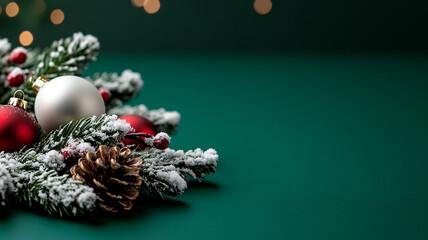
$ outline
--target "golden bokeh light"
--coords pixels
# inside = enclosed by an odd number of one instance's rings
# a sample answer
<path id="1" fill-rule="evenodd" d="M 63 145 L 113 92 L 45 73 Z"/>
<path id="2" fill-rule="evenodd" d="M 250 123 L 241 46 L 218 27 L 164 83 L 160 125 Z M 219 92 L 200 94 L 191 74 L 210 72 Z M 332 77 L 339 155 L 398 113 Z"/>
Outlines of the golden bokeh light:
<path id="1" fill-rule="evenodd" d="M 132 3 L 134 7 L 142 7 L 146 5 L 149 0 L 131 0 L 131 4 Z"/>
<path id="2" fill-rule="evenodd" d="M 154 13 L 158 12 L 161 6 L 161 4 L 159 0 L 148 0 L 144 6 L 145 11 L 150 14 L 154 14 Z"/>
<path id="3" fill-rule="evenodd" d="M 56 9 L 52 11 L 50 15 L 50 19 L 52 23 L 56 25 L 61 24 L 64 20 L 65 17 L 63 11 L 60 9 Z"/>
<path id="4" fill-rule="evenodd" d="M 31 32 L 27 31 L 24 31 L 20 34 L 19 38 L 19 42 L 20 40 L 21 45 L 25 46 L 29 46 L 33 41 L 33 36 Z"/>
<path id="5" fill-rule="evenodd" d="M 19 12 L 19 8 L 18 4 L 14 2 L 9 2 L 11 3 L 8 3 L 5 9 L 6 15 L 10 17 L 15 17 Z"/>
<path id="6" fill-rule="evenodd" d="M 272 8 L 272 4 L 271 0 L 255 0 L 253 5 L 256 12 L 262 15 L 264 15 L 270 12 Z"/>

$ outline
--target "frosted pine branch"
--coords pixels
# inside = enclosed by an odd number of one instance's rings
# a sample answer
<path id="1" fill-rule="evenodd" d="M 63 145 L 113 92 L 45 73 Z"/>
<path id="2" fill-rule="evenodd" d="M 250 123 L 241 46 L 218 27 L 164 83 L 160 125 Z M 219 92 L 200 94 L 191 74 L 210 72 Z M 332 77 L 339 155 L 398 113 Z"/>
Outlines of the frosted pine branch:
<path id="1" fill-rule="evenodd" d="M 11 47 L 11 45 L 8 39 L 6 38 L 0 38 L 0 59 L 2 59 L 9 51 Z M 0 62 L 0 66 L 1 68 L 2 64 L 3 61 Z"/>
<path id="2" fill-rule="evenodd" d="M 71 215 L 91 211 L 95 206 L 96 197 L 91 188 L 83 186 L 81 182 L 72 180 L 68 174 L 62 175 L 57 174 L 65 167 L 64 159 L 60 151 L 64 147 L 69 145 L 75 147 L 82 148 L 86 151 L 102 144 L 108 143 L 112 146 L 120 143 L 124 135 L 130 131 L 130 125 L 114 116 L 106 115 L 98 119 L 94 117 L 71 122 L 48 134 L 34 147 L 23 152 L 9 153 L 0 153 L 0 200 L 3 205 L 9 200 L 11 201 L 15 199 L 19 202 L 31 205 L 36 204 L 44 207 L 47 212 Z M 211 149 L 204 151 L 197 149 L 186 153 L 181 150 L 175 151 L 168 148 L 164 151 L 155 149 L 148 149 L 140 152 L 133 152 L 134 157 L 142 157 L 143 165 L 140 173 L 143 178 L 142 192 L 148 195 L 162 197 L 166 195 L 173 196 L 180 195 L 187 187 L 187 180 L 198 180 L 215 171 L 217 164 L 218 156 L 215 150 Z"/>
<path id="3" fill-rule="evenodd" d="M 39 57 L 39 62 L 35 68 L 34 71 L 37 76 L 42 75 L 50 79 L 63 75 L 81 75 L 83 70 L 90 61 L 95 61 L 99 51 L 100 45 L 97 38 L 91 35 L 84 35 L 80 33 L 74 33 L 72 37 L 67 38 L 54 41 L 50 48 L 46 49 Z"/>
<path id="4" fill-rule="evenodd" d="M 56 212 L 60 214 L 75 215 L 79 212 L 88 211 L 95 207 L 95 195 L 90 187 L 83 186 L 81 182 L 75 181 L 69 178 L 68 174 L 61 176 L 57 174 L 65 167 L 64 158 L 59 151 L 68 144 L 74 144 L 77 146 L 86 148 L 107 143 L 111 145 L 115 145 L 121 142 L 124 135 L 129 132 L 131 128 L 125 121 L 117 120 L 117 116 L 113 116 L 105 115 L 98 119 L 94 117 L 71 122 L 50 133 L 34 147 L 23 152 L 11 153 L 1 153 L 0 158 L 0 198 L 4 204 L 6 199 L 7 193 L 11 193 L 18 201 L 26 203 L 31 206 L 32 203 L 37 203 L 43 206 L 50 213 Z"/>
<path id="5" fill-rule="evenodd" d="M 5 86 L 7 79 L 7 74 L 8 72 L 6 70 L 7 64 L 8 53 L 11 47 L 11 45 L 7 38 L 0 38 L 0 93 L 2 93 L 2 95 L 5 91 Z M 0 98 L 1 100 L 1 96 Z"/>
<path id="6" fill-rule="evenodd" d="M 23 153 L 0 153 L 0 199 L 3 206 L 9 201 L 16 200 L 29 206 L 36 203 L 44 208 L 47 212 L 52 213 L 75 215 L 79 212 L 91 211 L 95 206 L 95 195 L 92 189 L 80 183 L 69 178 L 68 175 L 59 176 L 57 172 L 47 165 L 52 157 L 52 152 L 45 154 L 37 153 L 31 149 Z M 57 160 L 61 158 L 61 154 L 55 153 Z"/>
<path id="7" fill-rule="evenodd" d="M 144 104 L 141 104 L 136 106 L 129 106 L 117 107 L 113 108 L 108 111 L 109 114 L 115 114 L 121 116 L 121 115 L 134 114 L 146 117 L 149 120 L 155 125 L 159 131 L 170 133 L 175 133 L 178 127 L 180 121 L 181 115 L 176 111 L 167 111 L 163 108 L 153 110 L 149 110 Z"/>
<path id="8" fill-rule="evenodd" d="M 165 151 L 154 149 L 150 149 L 145 151 L 133 153 L 134 157 L 139 157 L 143 159 L 142 169 L 140 173 L 143 179 L 143 185 L 142 189 L 146 194 L 161 197 L 164 195 L 174 196 L 182 194 L 187 187 L 187 182 L 190 180 L 196 180 L 200 181 L 204 176 L 215 172 L 217 166 L 218 156 L 217 152 L 213 149 L 208 149 L 207 151 L 203 151 L 199 148 L 193 151 L 189 151 L 185 152 L 181 150 L 166 149 Z"/>
<path id="9" fill-rule="evenodd" d="M 39 142 L 35 148 L 39 151 L 58 150 L 63 148 L 70 142 L 74 141 L 75 139 L 79 139 L 89 143 L 93 146 L 97 147 L 100 145 L 114 146 L 122 141 L 123 138 L 131 129 L 130 125 L 123 120 L 117 119 L 117 115 L 104 115 L 100 118 L 92 117 L 76 121 L 72 121 L 65 125 L 50 133 Z"/>
<path id="10" fill-rule="evenodd" d="M 139 73 L 133 72 L 130 70 L 124 70 L 120 76 L 116 73 L 98 73 L 94 74 L 91 78 L 86 78 L 91 81 L 92 81 L 97 88 L 103 88 L 107 90 L 111 93 L 111 97 L 109 101 L 106 105 L 106 109 L 108 110 L 111 108 L 118 106 L 122 106 L 124 101 L 126 101 L 137 95 L 142 88 L 144 83 Z"/>
<path id="11" fill-rule="evenodd" d="M 99 51 L 99 42 L 93 35 L 84 35 L 81 33 L 74 33 L 73 36 L 58 40 L 53 42 L 51 46 L 40 53 L 40 49 L 27 49 L 27 61 L 23 64 L 19 66 L 26 72 L 25 79 L 27 79 L 31 73 L 37 76 L 42 75 L 50 79 L 63 75 L 81 75 L 84 68 L 85 69 L 90 61 L 95 61 Z M 0 90 L 2 94 L 0 98 L 0 103 L 6 103 L 13 94 L 16 89 L 14 88 L 9 88 L 1 89 L 8 86 L 6 82 L 7 73 L 11 71 L 10 67 L 9 69 L 4 69 L 4 74 L 0 74 Z M 31 82 L 26 82 L 19 88 L 25 93 L 28 103 L 28 111 L 33 111 L 33 107 L 35 96 Z M 0 43 L 0 48 L 9 49 L 3 39 Z M 3 56 L 8 58 L 8 55 Z M 2 68 L 0 65 L 0 71 Z M 6 61 L 1 62 L 6 63 Z"/>

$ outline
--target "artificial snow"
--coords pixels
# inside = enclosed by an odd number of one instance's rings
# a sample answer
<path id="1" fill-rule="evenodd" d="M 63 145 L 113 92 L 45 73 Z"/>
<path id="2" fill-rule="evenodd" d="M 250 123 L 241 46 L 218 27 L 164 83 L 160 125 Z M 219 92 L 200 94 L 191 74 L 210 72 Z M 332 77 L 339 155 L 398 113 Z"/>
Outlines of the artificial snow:
<path id="1" fill-rule="evenodd" d="M 11 54 L 20 53 L 22 53 L 27 54 L 27 50 L 25 48 L 21 47 L 16 47 L 16 48 L 12 50 Z"/>
<path id="2" fill-rule="evenodd" d="M 19 75 L 24 75 L 25 73 L 25 71 L 18 67 L 15 67 L 8 75 L 8 76 L 15 77 Z"/>
<path id="3" fill-rule="evenodd" d="M 154 145 L 154 141 L 159 140 L 161 140 L 166 139 L 169 143 L 171 138 L 167 133 L 163 132 L 159 132 L 161 133 L 156 134 L 156 136 L 147 138 L 144 138 L 144 143 L 148 146 L 153 147 Z"/>
<path id="4" fill-rule="evenodd" d="M 174 171 L 171 171 L 163 172 L 160 171 L 156 173 L 156 177 L 159 179 L 167 182 L 171 184 L 170 185 L 175 187 L 176 188 L 178 192 L 183 192 L 187 187 L 187 183 L 178 172 Z"/>
<path id="5" fill-rule="evenodd" d="M 213 149 L 209 149 L 205 152 L 198 148 L 193 151 L 188 151 L 185 153 L 181 150 L 176 151 L 171 149 L 161 150 L 155 149 L 151 149 L 140 152 L 133 153 L 133 157 L 139 157 L 143 159 L 141 174 L 144 180 L 149 176 L 151 180 L 145 180 L 146 186 L 152 193 L 161 192 L 173 196 L 181 194 L 187 186 L 185 174 L 197 180 L 205 175 L 205 173 L 209 173 L 215 171 L 217 165 L 218 157 L 217 152 Z M 198 171 L 193 171 L 198 168 Z"/>
<path id="6" fill-rule="evenodd" d="M 149 120 L 156 125 L 161 125 L 165 124 L 168 125 L 177 126 L 179 123 L 181 117 L 179 113 L 175 111 L 167 111 L 163 108 L 158 109 L 149 111 L 147 107 L 143 104 L 141 104 L 133 107 L 129 106 L 118 107 L 110 109 L 108 113 L 111 114 L 123 115 L 134 114 L 139 115 L 145 117 Z"/>
<path id="7" fill-rule="evenodd" d="M 40 203 L 56 206 L 62 205 L 66 207 L 70 206 L 75 203 L 80 206 L 91 210 L 95 205 L 95 195 L 92 189 L 86 186 L 77 183 L 66 175 L 59 176 L 56 171 L 62 164 L 62 156 L 55 150 L 50 151 L 45 154 L 37 153 L 34 151 L 30 150 L 19 155 L 16 153 L 0 153 L 0 202 L 4 203 L 8 193 L 23 194 L 30 189 L 35 190 Z M 22 189 L 24 193 L 19 193 Z"/>
<path id="8" fill-rule="evenodd" d="M 45 154 L 39 155 L 37 158 L 38 161 L 42 162 L 51 168 L 56 170 L 58 171 L 64 168 L 65 166 L 64 159 L 62 155 L 62 154 L 55 150 L 51 150 Z"/>
<path id="9" fill-rule="evenodd" d="M 85 142 L 81 139 L 74 139 L 71 136 L 67 142 L 67 146 L 63 149 L 63 153 L 65 151 L 67 151 L 70 156 L 77 157 L 81 157 L 90 152 L 95 152 L 95 148 L 90 144 L 91 143 Z"/>
<path id="10" fill-rule="evenodd" d="M 103 88 L 109 90 L 110 92 L 114 92 L 123 95 L 134 95 L 138 93 L 142 88 L 144 83 L 139 73 L 128 70 L 124 70 L 120 76 L 116 73 L 108 74 L 101 74 L 98 78 L 94 79 L 94 85 L 98 88 Z"/>
<path id="11" fill-rule="evenodd" d="M 88 209 L 92 209 L 94 206 L 96 200 L 96 196 L 92 188 L 87 187 L 84 192 L 79 195 L 77 199 L 77 202 L 81 208 Z"/>
<path id="12" fill-rule="evenodd" d="M 59 56 L 59 52 L 53 51 L 50 53 L 50 57 L 53 58 L 58 58 Z"/>
<path id="13" fill-rule="evenodd" d="M 2 38 L 4 39 L 0 39 L 0 55 L 1 55 L 9 51 L 11 47 L 11 45 L 7 38 Z"/>
<path id="14" fill-rule="evenodd" d="M 169 143 L 171 138 L 167 133 L 163 132 L 161 132 L 157 134 L 154 138 L 156 140 L 162 140 L 166 139 Z"/>

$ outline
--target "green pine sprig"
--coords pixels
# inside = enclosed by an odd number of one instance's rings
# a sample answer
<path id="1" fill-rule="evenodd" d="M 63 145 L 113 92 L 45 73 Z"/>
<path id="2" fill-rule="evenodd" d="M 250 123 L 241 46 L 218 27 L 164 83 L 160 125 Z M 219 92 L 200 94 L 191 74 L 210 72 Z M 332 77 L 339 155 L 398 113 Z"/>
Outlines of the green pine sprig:
<path id="1" fill-rule="evenodd" d="M 100 46 L 98 39 L 91 35 L 84 35 L 81 33 L 74 33 L 72 37 L 68 37 L 57 41 L 54 41 L 50 48 L 43 51 L 38 58 L 38 63 L 34 69 L 34 73 L 38 76 L 43 75 L 49 79 L 64 75 L 75 75 L 80 76 L 82 72 L 87 66 L 89 62 L 96 60 Z"/>

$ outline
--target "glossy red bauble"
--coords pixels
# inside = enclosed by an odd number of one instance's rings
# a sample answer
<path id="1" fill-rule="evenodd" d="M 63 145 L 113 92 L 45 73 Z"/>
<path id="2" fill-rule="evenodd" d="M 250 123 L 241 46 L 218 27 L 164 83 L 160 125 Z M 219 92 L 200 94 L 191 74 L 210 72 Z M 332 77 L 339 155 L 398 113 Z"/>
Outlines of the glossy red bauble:
<path id="1" fill-rule="evenodd" d="M 124 120 L 129 123 L 134 130 L 135 128 L 135 133 L 144 133 L 152 135 L 155 136 L 158 132 L 155 125 L 147 119 L 144 117 L 137 115 L 125 115 L 118 118 Z M 141 150 L 146 148 L 146 146 L 135 141 L 130 139 L 125 139 L 123 142 L 125 145 L 138 144 Z"/>
<path id="2" fill-rule="evenodd" d="M 35 119 L 28 113 L 23 109 L 19 107 L 10 105 L 0 105 L 0 151 L 13 152 L 19 150 L 25 146 L 33 144 L 38 138 L 39 134 L 39 128 L 37 123 Z"/>

